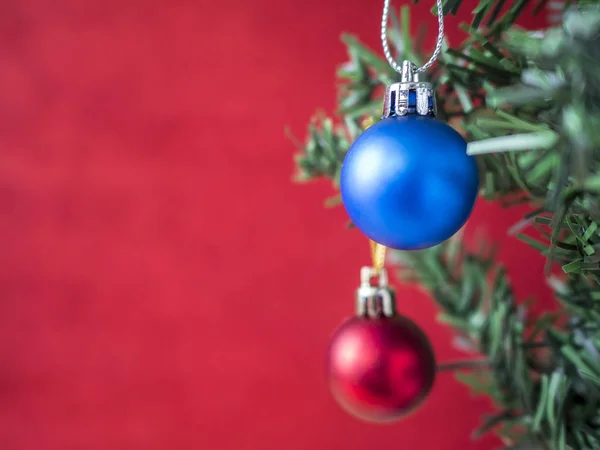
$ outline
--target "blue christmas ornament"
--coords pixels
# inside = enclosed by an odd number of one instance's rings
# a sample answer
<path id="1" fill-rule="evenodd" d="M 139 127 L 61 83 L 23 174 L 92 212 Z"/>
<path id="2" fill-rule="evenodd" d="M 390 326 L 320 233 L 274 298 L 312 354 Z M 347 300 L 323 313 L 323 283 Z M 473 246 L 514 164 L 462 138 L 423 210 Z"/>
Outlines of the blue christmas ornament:
<path id="1" fill-rule="evenodd" d="M 406 61 L 403 66 L 402 81 L 388 87 L 385 98 L 383 119 L 363 132 L 350 147 L 342 166 L 340 184 L 343 202 L 352 222 L 370 239 L 387 247 L 403 250 L 415 250 L 434 246 L 448 239 L 462 227 L 470 215 L 477 196 L 479 184 L 478 169 L 474 158 L 466 154 L 466 142 L 458 132 L 444 122 L 435 119 L 436 108 L 432 86 L 428 83 L 419 82 L 411 63 Z"/>

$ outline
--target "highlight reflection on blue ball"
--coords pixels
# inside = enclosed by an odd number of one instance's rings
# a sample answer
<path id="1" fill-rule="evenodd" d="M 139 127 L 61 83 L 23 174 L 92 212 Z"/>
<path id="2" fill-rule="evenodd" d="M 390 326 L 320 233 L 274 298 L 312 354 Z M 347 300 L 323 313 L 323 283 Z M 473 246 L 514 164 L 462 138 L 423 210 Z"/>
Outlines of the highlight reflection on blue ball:
<path id="1" fill-rule="evenodd" d="M 434 246 L 448 239 L 462 227 L 470 215 L 477 196 L 479 185 L 478 169 L 474 158 L 466 154 L 466 143 L 460 134 L 447 124 L 436 119 L 420 116 L 406 116 L 383 119 L 367 129 L 354 142 L 346 155 L 341 171 L 340 186 L 343 203 L 353 223 L 370 239 L 387 247 L 403 250 L 415 250 Z"/>

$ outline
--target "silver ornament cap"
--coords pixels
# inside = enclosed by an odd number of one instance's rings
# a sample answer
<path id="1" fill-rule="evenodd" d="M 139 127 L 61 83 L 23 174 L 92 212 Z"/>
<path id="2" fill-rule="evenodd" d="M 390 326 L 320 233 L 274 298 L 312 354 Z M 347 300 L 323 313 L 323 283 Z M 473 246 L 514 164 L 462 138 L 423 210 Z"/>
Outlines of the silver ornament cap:
<path id="1" fill-rule="evenodd" d="M 383 317 L 393 317 L 396 313 L 394 290 L 388 284 L 388 276 L 384 267 L 378 270 L 372 267 L 362 267 L 360 274 L 361 282 L 356 294 L 356 315 L 360 317 L 378 318 Z M 375 284 L 371 281 L 373 277 L 378 277 L 378 283 Z"/>
<path id="2" fill-rule="evenodd" d="M 402 65 L 401 81 L 388 86 L 385 93 L 382 119 L 383 118 L 412 115 L 435 117 L 437 112 L 434 89 L 431 83 L 423 82 L 419 81 L 419 76 L 413 63 L 409 61 L 404 61 Z"/>

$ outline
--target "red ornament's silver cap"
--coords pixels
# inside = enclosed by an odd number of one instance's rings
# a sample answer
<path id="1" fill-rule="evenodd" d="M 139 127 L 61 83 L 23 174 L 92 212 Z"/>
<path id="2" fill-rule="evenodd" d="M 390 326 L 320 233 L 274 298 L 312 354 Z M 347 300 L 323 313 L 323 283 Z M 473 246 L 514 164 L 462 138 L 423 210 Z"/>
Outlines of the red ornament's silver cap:
<path id="1" fill-rule="evenodd" d="M 371 267 L 363 267 L 361 270 L 361 284 L 357 291 L 356 300 L 356 312 L 357 316 L 374 318 L 387 317 L 392 317 L 396 315 L 395 300 L 395 294 L 392 288 L 388 287 L 388 279 L 387 272 L 384 268 L 377 270 Z M 374 277 L 378 277 L 378 283 L 373 285 L 372 280 Z"/>
<path id="2" fill-rule="evenodd" d="M 404 61 L 402 66 L 401 81 L 393 84 L 387 87 L 384 99 L 383 113 L 382 118 L 411 115 L 435 117 L 437 112 L 435 97 L 435 93 L 432 84 L 425 82 L 420 82 L 414 66 L 410 61 Z"/>

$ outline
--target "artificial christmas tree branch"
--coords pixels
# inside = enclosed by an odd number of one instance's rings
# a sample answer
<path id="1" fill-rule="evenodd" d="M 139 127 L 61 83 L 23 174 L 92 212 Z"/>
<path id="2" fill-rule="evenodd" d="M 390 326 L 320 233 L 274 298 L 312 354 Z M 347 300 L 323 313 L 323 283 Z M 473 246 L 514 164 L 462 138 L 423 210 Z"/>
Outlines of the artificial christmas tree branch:
<path id="1" fill-rule="evenodd" d="M 515 439 L 514 430 L 518 426 L 525 429 L 518 438 L 555 448 L 565 448 L 566 442 L 573 448 L 596 448 L 600 441 L 595 430 L 600 424 L 599 404 L 590 407 L 589 399 L 596 399 L 600 385 L 594 378 L 600 372 L 600 360 L 593 356 L 598 353 L 598 324 L 574 315 L 569 310 L 575 302 L 584 309 L 592 303 L 592 284 L 577 285 L 578 293 L 570 292 L 569 287 L 555 281 L 553 288 L 566 305 L 560 316 L 549 315 L 538 319 L 530 325 L 526 307 L 517 305 L 505 273 L 495 261 L 493 253 L 482 251 L 475 253 L 468 251 L 457 238 L 447 243 L 421 252 L 394 252 L 395 261 L 402 267 L 399 275 L 403 280 L 416 282 L 427 290 L 441 307 L 440 320 L 454 327 L 470 348 L 482 354 L 488 355 L 489 369 L 483 367 L 474 372 L 457 372 L 457 378 L 470 386 L 473 392 L 489 395 L 503 411 L 512 411 L 505 419 L 509 427 L 495 428 L 504 438 Z M 565 330 L 553 325 L 562 316 L 570 317 L 571 321 Z M 487 422 L 483 429 L 505 425 L 499 416 L 492 423 Z M 573 445 L 578 439 L 588 443 L 586 447 Z M 537 355 L 540 346 L 546 351 Z M 580 342 L 574 342 L 574 336 L 579 336 Z M 582 433 L 580 426 L 589 432 Z"/>
<path id="2" fill-rule="evenodd" d="M 518 0 L 503 10 L 502 0 L 481 0 L 473 12 L 473 22 L 462 27 L 469 35 L 454 51 L 445 47 L 430 78 L 438 96 L 438 117 L 455 125 L 469 141 L 469 152 L 477 155 L 481 176 L 481 196 L 509 205 L 526 202 L 532 205 L 532 212 L 510 232 L 547 258 L 547 278 L 561 309 L 555 312 L 531 318 L 526 307 L 514 297 L 508 278 L 490 250 L 469 251 L 459 238 L 420 252 L 393 252 L 390 256 L 399 266 L 402 279 L 417 282 L 430 293 L 441 308 L 440 320 L 454 327 L 461 347 L 484 356 L 478 367 L 456 373 L 457 378 L 476 392 L 492 397 L 500 413 L 485 419 L 483 427 L 474 434 L 492 430 L 502 436 L 507 449 L 600 449 L 600 157 L 600 0 L 583 1 L 565 14 L 563 24 L 558 28 L 533 32 L 518 29 L 514 24 L 532 2 L 539 9 L 542 2 Z M 297 157 L 298 179 L 303 181 L 324 177 L 338 186 L 341 165 L 348 147 L 361 131 L 364 119 L 377 120 L 381 103 L 378 97 L 382 85 L 395 81 L 396 75 L 382 59 L 352 36 L 344 35 L 350 60 L 337 72 L 340 83 L 339 121 L 319 115 L 309 127 L 309 137 Z M 393 20 L 388 36 L 398 58 L 421 62 L 421 44 L 410 40 L 408 8 L 403 8 L 399 18 Z M 463 5 L 460 0 L 445 0 L 444 13 L 455 14 Z M 552 267 L 562 268 L 562 277 L 551 276 Z"/>

